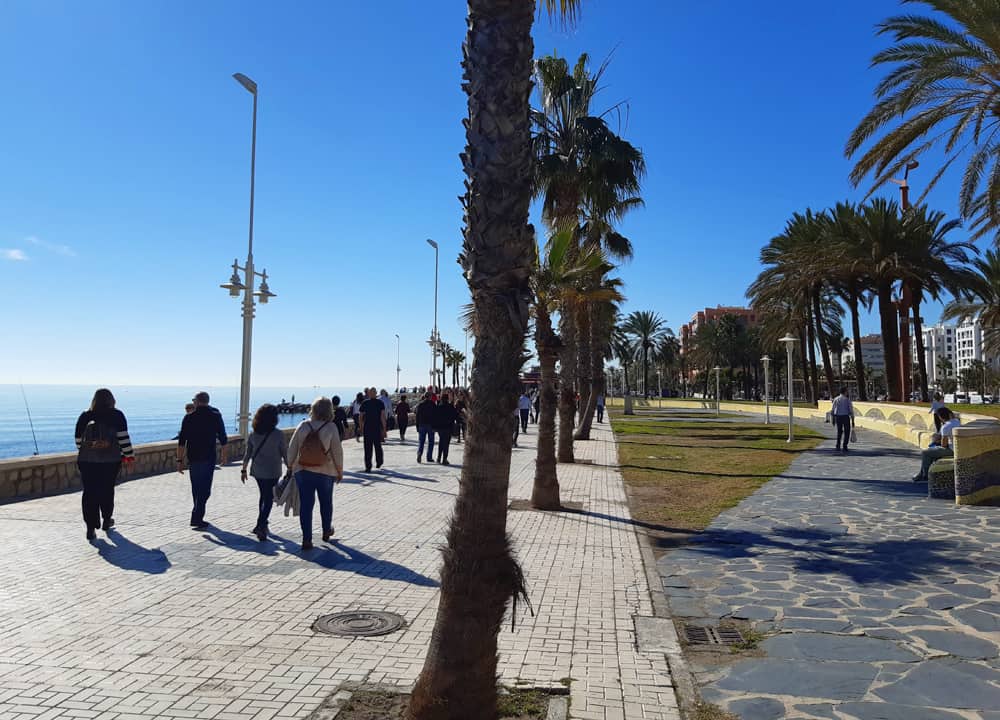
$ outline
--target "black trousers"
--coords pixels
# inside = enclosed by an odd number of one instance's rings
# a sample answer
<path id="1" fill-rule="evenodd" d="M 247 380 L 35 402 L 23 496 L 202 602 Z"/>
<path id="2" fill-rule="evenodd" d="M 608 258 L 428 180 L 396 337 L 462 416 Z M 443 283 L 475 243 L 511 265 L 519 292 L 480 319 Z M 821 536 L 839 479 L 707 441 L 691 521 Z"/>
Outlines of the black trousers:
<path id="1" fill-rule="evenodd" d="M 83 489 L 82 496 L 82 511 L 84 522 L 88 529 L 96 529 L 101 527 L 102 520 L 107 521 L 113 518 L 114 504 L 114 493 L 115 483 L 121 467 L 121 462 L 78 462 Z"/>
<path id="2" fill-rule="evenodd" d="M 397 417 L 397 424 L 401 441 L 405 441 L 405 433 L 407 429 L 408 425 L 408 418 L 404 417 Z"/>
<path id="3" fill-rule="evenodd" d="M 451 428 L 446 429 L 437 429 L 438 439 L 438 462 L 447 461 L 448 457 L 449 447 L 452 434 Z"/>
<path id="4" fill-rule="evenodd" d="M 255 529 L 266 531 L 268 529 L 269 517 L 272 508 L 274 504 L 274 490 L 279 478 L 267 479 L 269 478 L 255 478 L 259 491 L 259 499 L 257 524 L 255 525 Z"/>
<path id="5" fill-rule="evenodd" d="M 528 424 L 530 409 L 520 409 L 520 417 L 522 432 L 526 433 Z"/>
<path id="6" fill-rule="evenodd" d="M 374 449 L 375 460 L 378 467 L 382 466 L 384 459 L 382 444 L 382 434 L 374 435 L 367 433 L 364 436 L 364 453 L 365 469 L 370 470 L 372 466 L 372 454 Z"/>
<path id="7" fill-rule="evenodd" d="M 605 409 L 604 405 L 596 405 L 597 422 L 603 422 L 604 411 Z"/>
<path id="8" fill-rule="evenodd" d="M 836 415 L 834 418 L 837 429 L 837 448 L 842 447 L 847 449 L 851 433 L 851 417 L 848 415 Z"/>

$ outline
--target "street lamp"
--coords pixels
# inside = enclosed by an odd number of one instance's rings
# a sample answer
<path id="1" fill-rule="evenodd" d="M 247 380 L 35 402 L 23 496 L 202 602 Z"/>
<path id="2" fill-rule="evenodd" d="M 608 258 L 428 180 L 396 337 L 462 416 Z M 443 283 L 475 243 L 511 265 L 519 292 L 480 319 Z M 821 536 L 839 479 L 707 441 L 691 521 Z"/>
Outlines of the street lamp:
<path id="1" fill-rule="evenodd" d="M 466 327 L 465 332 L 465 356 L 463 373 L 464 377 L 464 382 L 463 384 L 466 389 L 468 388 L 468 366 L 469 362 L 468 345 L 468 330 Z"/>
<path id="2" fill-rule="evenodd" d="M 778 341 L 785 345 L 787 356 L 787 383 L 788 405 L 788 438 L 787 442 L 791 443 L 794 439 L 793 420 L 793 351 L 795 343 L 799 340 L 789 333 Z"/>
<path id="3" fill-rule="evenodd" d="M 244 296 L 242 304 L 243 330 L 241 376 L 238 423 L 240 435 L 245 438 L 248 433 L 249 418 L 252 339 L 252 326 L 254 314 L 254 297 L 258 297 L 261 304 L 267 304 L 269 299 L 276 296 L 268 287 L 266 270 L 258 272 L 254 269 L 253 258 L 253 234 L 255 187 L 255 157 L 258 89 L 255 82 L 241 73 L 232 75 L 253 97 L 250 194 L 249 217 L 248 251 L 246 263 L 242 267 L 234 259 L 233 272 L 230 281 L 220 286 L 228 290 L 231 297 L 238 297 L 242 290 Z M 257 277 L 261 278 L 259 290 L 255 292 L 254 287 Z M 239 271 L 244 272 L 244 280 L 240 280 Z"/>
<path id="4" fill-rule="evenodd" d="M 396 373 L 397 379 L 396 386 L 396 390 L 398 393 L 400 386 L 400 382 L 399 384 L 400 376 L 400 337 L 398 333 L 394 335 L 397 341 L 397 360 Z"/>
<path id="5" fill-rule="evenodd" d="M 713 368 L 716 375 L 716 405 L 717 417 L 719 417 L 721 413 L 720 379 L 721 367 L 717 366 Z"/>
<path id="6" fill-rule="evenodd" d="M 659 394 L 658 407 L 662 408 L 662 385 L 661 370 L 657 368 L 658 392 Z"/>
<path id="7" fill-rule="evenodd" d="M 765 420 L 765 424 L 770 424 L 769 405 L 769 367 L 771 359 L 767 354 L 762 359 L 764 370 L 764 386 Z"/>
<path id="8" fill-rule="evenodd" d="M 437 321 L 438 289 L 438 268 L 439 248 L 437 243 L 431 239 L 425 240 L 435 251 L 435 278 L 434 301 L 434 322 L 432 338 L 432 369 L 431 376 L 432 380 L 431 384 L 435 386 L 435 381 L 437 369 L 436 365 L 438 336 Z"/>

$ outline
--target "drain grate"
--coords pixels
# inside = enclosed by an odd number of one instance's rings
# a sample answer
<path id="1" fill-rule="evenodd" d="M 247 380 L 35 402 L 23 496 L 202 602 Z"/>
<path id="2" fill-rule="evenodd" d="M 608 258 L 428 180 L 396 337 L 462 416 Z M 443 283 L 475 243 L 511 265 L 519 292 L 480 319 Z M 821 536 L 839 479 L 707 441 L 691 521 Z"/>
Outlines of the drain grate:
<path id="1" fill-rule="evenodd" d="M 313 623 L 313 631 L 339 636 L 358 637 L 379 636 L 388 634 L 405 627 L 405 619 L 398 614 L 380 611 L 350 611 L 321 616 Z"/>
<path id="2" fill-rule="evenodd" d="M 724 628 L 712 626 L 697 626 L 686 624 L 683 627 L 686 642 L 691 645 L 722 645 L 731 646 L 743 643 L 744 639 L 739 630 L 732 628 Z"/>

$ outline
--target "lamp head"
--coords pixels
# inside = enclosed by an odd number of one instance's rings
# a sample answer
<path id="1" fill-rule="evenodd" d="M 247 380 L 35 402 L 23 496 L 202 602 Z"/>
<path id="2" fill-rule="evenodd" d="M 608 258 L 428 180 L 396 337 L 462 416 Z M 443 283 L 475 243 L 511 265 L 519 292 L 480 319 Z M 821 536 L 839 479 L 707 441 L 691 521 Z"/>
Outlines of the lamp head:
<path id="1" fill-rule="evenodd" d="M 426 242 L 432 247 L 436 250 L 438 249 L 438 243 L 431 239 L 427 239 Z"/>
<path id="2" fill-rule="evenodd" d="M 257 95 L 257 84 L 252 79 L 241 73 L 234 73 L 233 77 L 248 91 L 255 96 Z"/>
<path id="3" fill-rule="evenodd" d="M 237 272 L 238 266 L 237 260 L 234 260 L 233 267 L 233 272 L 228 283 L 220 285 L 223 289 L 227 289 L 231 297 L 238 297 L 240 292 L 245 289 L 245 285 L 241 281 Z"/>
<path id="4" fill-rule="evenodd" d="M 779 339 L 779 342 L 783 343 L 787 345 L 794 345 L 794 343 L 798 342 L 798 338 L 797 338 L 790 333 L 787 333 L 785 336 Z"/>

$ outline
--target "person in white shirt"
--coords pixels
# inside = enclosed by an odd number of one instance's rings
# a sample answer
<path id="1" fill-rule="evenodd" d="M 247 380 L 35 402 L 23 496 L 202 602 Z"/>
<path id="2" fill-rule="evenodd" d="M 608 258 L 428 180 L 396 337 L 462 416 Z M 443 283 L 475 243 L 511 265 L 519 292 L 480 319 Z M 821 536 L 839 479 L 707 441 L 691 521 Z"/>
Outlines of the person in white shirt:
<path id="1" fill-rule="evenodd" d="M 852 429 L 854 425 L 854 416 L 853 407 L 847 386 L 843 386 L 838 396 L 833 400 L 831 413 L 837 428 L 837 434 L 836 449 L 847 452 Z"/>
<path id="2" fill-rule="evenodd" d="M 941 442 L 940 447 L 930 447 L 922 451 L 920 472 L 912 478 L 913 482 L 927 482 L 929 468 L 937 459 L 954 456 L 952 445 L 953 431 L 961 423 L 948 408 L 942 407 L 937 411 L 936 416 L 941 422 L 940 430 Z"/>
<path id="3" fill-rule="evenodd" d="M 522 393 L 518 402 L 518 407 L 520 415 L 521 432 L 527 433 L 529 414 L 533 403 L 526 393 Z"/>
<path id="4" fill-rule="evenodd" d="M 929 411 L 932 414 L 936 430 L 939 432 L 942 424 L 941 420 L 938 416 L 938 411 L 943 408 L 946 407 L 943 401 L 943 397 L 940 392 L 936 392 L 933 396 L 931 405 Z"/>

